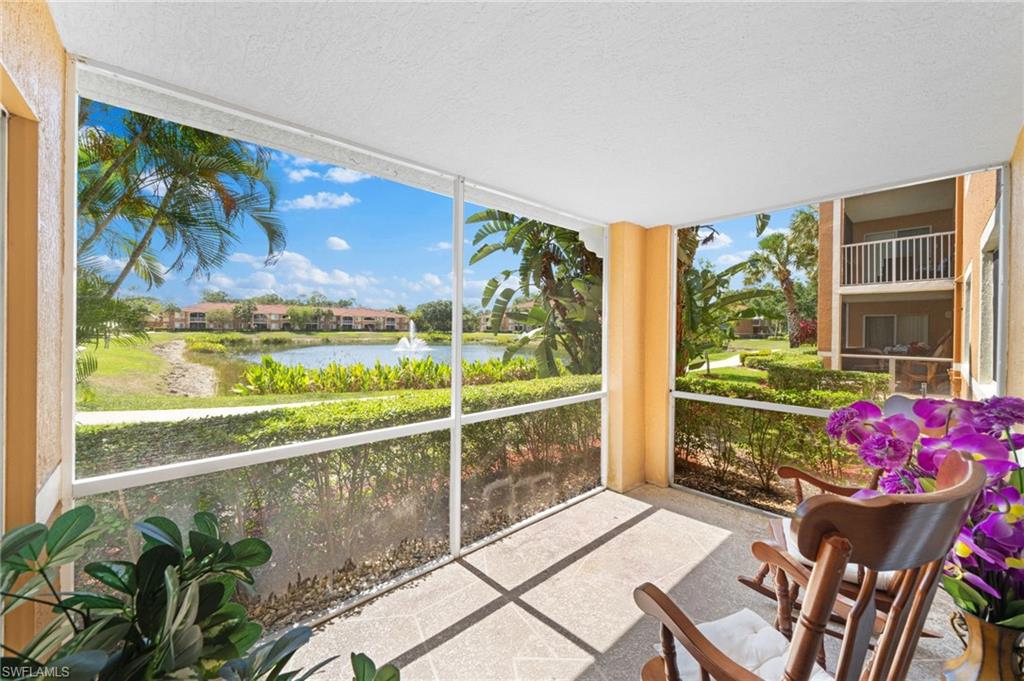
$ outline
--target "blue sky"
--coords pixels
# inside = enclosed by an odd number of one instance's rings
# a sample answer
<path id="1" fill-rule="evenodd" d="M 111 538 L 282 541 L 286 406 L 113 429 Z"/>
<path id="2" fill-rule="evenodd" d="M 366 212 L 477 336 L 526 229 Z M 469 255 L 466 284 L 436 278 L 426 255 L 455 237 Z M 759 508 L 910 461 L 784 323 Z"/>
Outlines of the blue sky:
<path id="1" fill-rule="evenodd" d="M 754 214 L 712 224 L 720 234 L 712 243 L 698 248 L 696 259 L 709 261 L 714 269 L 718 271 L 747 259 L 757 248 L 758 238 L 755 234 L 756 223 Z M 762 237 L 775 232 L 787 232 L 792 215 L 799 206 L 769 213 L 770 217 L 768 228 Z M 732 282 L 734 287 L 743 285 L 742 276 L 736 276 Z"/>
<path id="2" fill-rule="evenodd" d="M 197 301 L 204 289 L 221 289 L 235 298 L 274 292 L 288 298 L 320 291 L 331 299 L 354 298 L 360 306 L 387 307 L 403 304 L 410 308 L 425 301 L 451 297 L 452 265 L 452 199 L 336 166 L 275 151 L 269 173 L 278 190 L 278 211 L 287 229 L 287 246 L 274 266 L 264 264 L 267 246 L 261 231 L 251 223 L 245 225 L 227 263 L 208 278 L 188 279 L 188 270 L 170 273 L 163 287 L 148 289 L 133 273 L 122 288 L 122 295 L 144 294 L 182 305 Z M 465 272 L 465 303 L 479 305 L 482 288 L 489 277 L 516 264 L 516 258 L 498 252 Z M 121 110 L 113 108 L 90 122 L 117 131 Z M 115 277 L 124 261 L 122 254 L 106 253 L 101 258 L 108 276 Z M 170 265 L 177 253 L 163 250 L 158 238 L 153 244 L 162 263 Z M 475 226 L 470 226 L 464 238 L 471 242 Z M 467 217 L 480 207 L 466 204 Z M 474 247 L 466 243 L 466 261 Z"/>

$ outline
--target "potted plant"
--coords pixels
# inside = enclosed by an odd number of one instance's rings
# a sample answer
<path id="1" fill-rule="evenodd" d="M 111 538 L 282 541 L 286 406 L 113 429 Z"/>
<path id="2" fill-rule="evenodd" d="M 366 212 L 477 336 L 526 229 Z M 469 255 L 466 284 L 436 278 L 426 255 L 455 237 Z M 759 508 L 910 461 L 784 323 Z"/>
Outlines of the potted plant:
<path id="1" fill-rule="evenodd" d="M 1024 434 L 1015 432 L 1013 427 L 1024 423 L 1024 398 L 996 397 L 981 401 L 924 399 L 912 400 L 894 395 L 881 408 L 869 402 L 858 402 L 833 412 L 826 423 L 829 436 L 855 448 L 862 461 L 878 473 L 878 490 L 862 490 L 857 496 L 927 492 L 935 489 L 935 476 L 943 459 L 953 452 L 971 455 L 988 470 L 987 483 L 960 531 L 959 538 L 947 558 L 941 585 L 958 607 L 953 626 L 965 644 L 965 654 L 944 664 L 946 678 L 959 680 L 980 679 L 991 681 L 1024 678 L 1020 648 L 1024 625 L 1024 476 L 1018 452 L 1024 445 Z"/>
<path id="2" fill-rule="evenodd" d="M 90 544 L 100 539 L 93 509 L 85 505 L 65 512 L 48 527 L 40 523 L 19 527 L 4 535 L 0 544 L 0 613 L 5 614 L 30 602 L 51 608 L 55 616 L 20 651 L 4 646 L 2 678 L 34 678 L 48 675 L 73 681 L 153 681 L 167 679 L 223 679 L 227 681 L 303 681 L 335 658 L 326 659 L 308 670 L 284 671 L 295 652 L 311 638 L 309 627 L 296 627 L 276 639 L 257 645 L 263 633 L 261 626 L 248 618 L 246 610 L 234 597 L 237 588 L 255 582 L 251 570 L 266 563 L 272 555 L 268 544 L 251 536 L 232 543 L 221 538 L 214 515 L 203 512 L 193 516 L 194 527 L 185 534 L 170 518 L 152 517 L 135 524 L 144 539 L 137 561 L 100 561 L 87 564 L 83 571 L 105 587 L 99 591 L 62 592 L 57 589 L 57 569 L 82 557 Z M 355 681 L 399 681 L 399 671 L 390 664 L 378 670 L 365 654 L 351 655 Z"/>

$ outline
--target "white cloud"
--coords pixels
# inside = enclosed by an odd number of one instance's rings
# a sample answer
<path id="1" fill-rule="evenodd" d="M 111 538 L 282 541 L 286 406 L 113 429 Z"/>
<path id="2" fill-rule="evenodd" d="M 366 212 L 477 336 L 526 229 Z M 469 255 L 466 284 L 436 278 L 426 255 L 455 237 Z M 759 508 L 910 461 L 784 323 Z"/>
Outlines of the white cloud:
<path id="1" fill-rule="evenodd" d="M 443 251 L 452 249 L 452 243 L 445 241 L 439 241 L 427 247 L 427 251 Z"/>
<path id="2" fill-rule="evenodd" d="M 300 168 L 292 168 L 287 171 L 287 176 L 290 182 L 298 183 L 310 178 L 319 177 L 319 174 L 315 171 L 309 168 L 302 167 Z"/>
<path id="3" fill-rule="evenodd" d="M 232 289 L 236 286 L 236 282 L 231 278 L 221 273 L 211 274 L 208 280 L 209 287 L 215 289 L 223 291 L 228 291 Z"/>
<path id="4" fill-rule="evenodd" d="M 317 163 L 315 160 L 304 157 L 298 156 L 287 156 L 288 162 L 295 166 L 302 167 L 312 165 Z"/>
<path id="5" fill-rule="evenodd" d="M 351 248 L 350 244 L 345 239 L 335 236 L 330 236 L 326 241 L 326 245 L 330 250 L 343 251 L 350 250 Z"/>
<path id="6" fill-rule="evenodd" d="M 248 277 L 237 281 L 237 287 L 231 292 L 237 295 L 254 295 L 271 291 L 289 297 L 320 292 L 331 298 L 358 297 L 360 292 L 374 289 L 378 281 L 373 276 L 366 274 L 352 274 L 339 269 L 326 270 L 318 267 L 305 255 L 283 250 L 276 262 L 266 266 L 264 257 L 246 253 L 235 253 L 228 257 L 230 261 L 249 265 L 255 271 Z"/>
<path id="7" fill-rule="evenodd" d="M 105 254 L 89 257 L 89 264 L 104 272 L 120 272 L 127 264 L 127 258 L 113 258 Z"/>
<path id="8" fill-rule="evenodd" d="M 442 286 L 442 279 L 437 275 L 429 272 L 424 274 L 422 278 L 423 282 L 430 286 L 437 287 Z"/>
<path id="9" fill-rule="evenodd" d="M 371 178 L 370 175 L 338 166 L 334 166 L 327 170 L 323 176 L 325 180 L 341 184 L 350 184 Z"/>
<path id="10" fill-rule="evenodd" d="M 746 250 L 741 252 L 724 254 L 718 257 L 715 261 L 718 264 L 724 266 L 730 266 L 735 265 L 748 259 L 753 253 L 751 250 Z"/>
<path id="11" fill-rule="evenodd" d="M 727 234 L 720 232 L 714 235 L 713 239 L 710 243 L 701 245 L 699 248 L 704 251 L 711 250 L 715 250 L 727 247 L 733 243 L 733 239 Z"/>
<path id="12" fill-rule="evenodd" d="M 282 210 L 334 209 L 350 206 L 360 201 L 347 192 L 340 194 L 329 192 L 319 192 L 315 194 L 307 194 L 298 198 L 282 201 L 278 206 Z"/>

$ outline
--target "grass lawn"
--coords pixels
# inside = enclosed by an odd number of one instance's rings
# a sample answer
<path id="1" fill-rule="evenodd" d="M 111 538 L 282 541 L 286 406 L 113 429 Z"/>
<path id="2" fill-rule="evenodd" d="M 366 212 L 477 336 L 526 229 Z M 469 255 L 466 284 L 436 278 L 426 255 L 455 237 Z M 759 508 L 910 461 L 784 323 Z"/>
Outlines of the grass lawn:
<path id="1" fill-rule="evenodd" d="M 97 359 L 97 370 L 88 378 L 88 388 L 78 388 L 78 402 L 93 394 L 97 398 L 107 395 L 122 395 L 129 398 L 158 394 L 162 391 L 162 377 L 167 368 L 167 361 L 150 351 L 150 343 L 133 344 L 129 345 L 112 342 L 108 348 L 102 346 L 91 350 Z"/>
<path id="2" fill-rule="evenodd" d="M 716 378 L 754 383 L 761 383 L 767 378 L 767 372 L 760 370 L 743 367 L 726 367 L 722 368 L 712 369 L 711 373 L 711 377 Z M 707 375 L 701 370 L 697 370 L 692 374 L 702 376 Z"/>
<path id="3" fill-rule="evenodd" d="M 730 350 L 739 351 L 776 350 L 784 350 L 789 349 L 789 344 L 787 339 L 735 339 L 730 342 L 728 346 Z"/>
<path id="4" fill-rule="evenodd" d="M 368 393 L 314 393 L 259 395 L 225 395 L 209 397 L 190 397 L 155 393 L 145 394 L 128 394 L 124 392 L 97 391 L 87 400 L 81 402 L 81 390 L 80 399 L 77 409 L 84 412 L 93 411 L 152 410 L 227 407 L 296 403 L 313 401 L 359 399 L 369 397 L 382 397 L 395 394 L 403 391 L 392 391 Z"/>

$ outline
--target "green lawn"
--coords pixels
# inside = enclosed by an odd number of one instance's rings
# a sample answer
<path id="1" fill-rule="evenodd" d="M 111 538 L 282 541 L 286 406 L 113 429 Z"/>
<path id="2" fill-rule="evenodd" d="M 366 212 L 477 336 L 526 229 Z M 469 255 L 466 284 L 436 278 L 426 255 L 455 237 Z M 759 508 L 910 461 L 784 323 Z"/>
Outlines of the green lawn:
<path id="1" fill-rule="evenodd" d="M 767 378 L 767 372 L 760 370 L 752 369 L 744 367 L 726 367 L 722 368 L 712 369 L 711 374 L 711 378 L 716 378 L 754 383 L 761 383 Z M 708 375 L 701 369 L 690 371 L 692 375 L 702 377 Z"/>
<path id="2" fill-rule="evenodd" d="M 254 395 L 224 395 L 209 397 L 188 397 L 177 395 L 166 395 L 157 393 L 145 394 L 130 394 L 123 392 L 97 391 L 87 400 L 81 401 L 82 391 L 79 391 L 80 401 L 76 408 L 81 412 L 94 411 L 150 410 L 225 407 L 296 403 L 325 400 L 336 400 L 359 399 L 370 397 L 383 397 L 396 394 L 402 391 L 392 391 L 368 393 L 317 393 Z"/>
<path id="3" fill-rule="evenodd" d="M 157 394 L 162 391 L 162 377 L 167 368 L 167 361 L 150 351 L 150 343 L 134 344 L 124 344 L 112 342 L 108 348 L 102 346 L 90 350 L 97 358 L 97 370 L 89 377 L 87 388 L 78 390 L 78 399 L 81 404 L 88 397 L 99 398 L 106 395 L 123 395 L 128 398 Z"/>
<path id="4" fill-rule="evenodd" d="M 787 339 L 735 339 L 730 342 L 728 346 L 730 350 L 739 351 L 776 350 L 782 350 L 789 349 L 789 344 Z"/>

